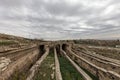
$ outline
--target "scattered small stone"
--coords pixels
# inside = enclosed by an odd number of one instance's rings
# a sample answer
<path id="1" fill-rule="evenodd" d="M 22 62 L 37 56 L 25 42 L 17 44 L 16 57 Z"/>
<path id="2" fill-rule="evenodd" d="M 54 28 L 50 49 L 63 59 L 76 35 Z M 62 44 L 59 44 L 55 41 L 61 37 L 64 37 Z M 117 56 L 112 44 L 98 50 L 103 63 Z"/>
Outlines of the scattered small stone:
<path id="1" fill-rule="evenodd" d="M 54 79 L 54 72 L 51 74 L 51 78 Z"/>
<path id="2" fill-rule="evenodd" d="M 53 64 L 51 64 L 50 67 L 51 68 L 55 65 Z"/>
<path id="3" fill-rule="evenodd" d="M 47 75 L 44 73 L 43 76 L 44 77 Z"/>
<path id="4" fill-rule="evenodd" d="M 52 67 L 52 70 L 55 70 L 55 67 Z"/>
<path id="5" fill-rule="evenodd" d="M 0 60 L 0 72 L 4 71 L 11 62 L 11 60 L 10 59 L 5 57 L 1 57 Z"/>

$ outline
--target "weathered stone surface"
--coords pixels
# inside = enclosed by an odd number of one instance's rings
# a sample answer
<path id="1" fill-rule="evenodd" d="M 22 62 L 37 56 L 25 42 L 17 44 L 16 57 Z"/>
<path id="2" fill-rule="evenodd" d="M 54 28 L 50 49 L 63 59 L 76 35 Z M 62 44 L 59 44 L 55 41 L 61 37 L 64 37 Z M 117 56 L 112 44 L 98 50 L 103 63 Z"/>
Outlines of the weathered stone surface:
<path id="1" fill-rule="evenodd" d="M 7 67 L 11 62 L 11 60 L 10 59 L 5 57 L 1 57 L 0 60 L 0 73 L 6 69 Z"/>
<path id="2" fill-rule="evenodd" d="M 39 50 L 37 49 L 31 52 L 28 53 L 30 54 L 27 54 L 13 62 L 7 67 L 5 71 L 2 72 L 0 76 L 0 80 L 8 80 L 15 72 L 16 71 L 21 71 L 19 72 L 23 71 L 28 68 L 31 64 L 37 60 L 37 56 L 39 55 Z"/>
<path id="3" fill-rule="evenodd" d="M 85 68 L 95 75 L 99 76 L 99 79 L 101 80 L 112 80 L 107 76 L 105 76 L 108 74 L 113 76 L 115 79 L 116 80 L 118 80 L 120 77 L 117 73 L 115 74 L 114 75 L 112 70 L 111 72 L 106 70 L 106 69 L 99 67 L 95 65 L 81 57 L 77 56 L 79 58 L 77 59 L 81 59 L 76 61 L 76 62 L 81 64 L 79 65 Z M 104 75 L 103 74 L 107 74 L 106 75 Z M 104 76 L 100 76 L 102 75 L 103 75 Z M 100 79 L 100 78 L 101 78 L 102 79 Z"/>
<path id="4" fill-rule="evenodd" d="M 46 58 L 49 53 L 49 48 L 46 48 L 46 51 L 42 57 L 32 66 L 29 72 L 30 72 L 30 73 L 27 78 L 26 80 L 33 80 L 34 75 L 35 77 L 35 72 L 41 64 L 45 58 Z"/>
<path id="5" fill-rule="evenodd" d="M 55 58 L 55 69 L 56 67 L 55 71 L 56 75 L 56 80 L 63 80 L 62 77 L 60 69 L 60 66 L 59 61 L 57 55 L 56 48 L 54 48 Z"/>

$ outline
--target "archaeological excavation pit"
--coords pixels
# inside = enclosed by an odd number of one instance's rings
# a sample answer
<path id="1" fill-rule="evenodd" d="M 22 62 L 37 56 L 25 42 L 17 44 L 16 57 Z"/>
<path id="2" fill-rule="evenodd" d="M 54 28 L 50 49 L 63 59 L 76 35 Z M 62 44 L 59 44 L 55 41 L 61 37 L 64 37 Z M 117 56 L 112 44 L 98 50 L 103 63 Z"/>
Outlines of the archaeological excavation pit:
<path id="1" fill-rule="evenodd" d="M 94 54 L 94 55 L 89 54 L 87 50 L 82 47 L 77 47 L 72 44 L 73 45 L 66 43 L 58 43 L 51 45 L 47 44 L 43 44 L 37 45 L 36 46 L 23 49 L 17 51 L 12 53 L 7 53 L 4 55 L 8 58 L 4 58 L 6 59 L 10 61 L 10 62 L 7 66 L 6 70 L 3 71 L 1 77 L 0 75 L 0 80 L 40 80 L 119 80 L 119 63 L 110 60 L 106 58 L 106 59 L 103 58 Z M 112 71 L 115 73 L 117 74 L 113 74 Z M 107 72 L 107 71 L 111 71 L 112 72 Z M 108 62 L 109 60 L 109 64 Z M 102 66 L 103 65 L 105 66 Z"/>

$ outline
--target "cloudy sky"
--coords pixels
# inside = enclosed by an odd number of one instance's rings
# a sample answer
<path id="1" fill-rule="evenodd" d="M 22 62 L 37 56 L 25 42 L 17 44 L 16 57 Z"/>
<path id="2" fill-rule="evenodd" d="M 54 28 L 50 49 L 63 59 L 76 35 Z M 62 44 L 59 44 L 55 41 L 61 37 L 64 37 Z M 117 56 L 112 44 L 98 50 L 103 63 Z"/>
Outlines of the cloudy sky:
<path id="1" fill-rule="evenodd" d="M 40 38 L 53 40 L 60 39 L 65 39 L 88 38 L 93 39 L 91 38 L 98 39 L 116 39 L 120 38 L 120 0 L 0 0 L 0 33 L 4 33 L 9 34 L 31 38 Z"/>

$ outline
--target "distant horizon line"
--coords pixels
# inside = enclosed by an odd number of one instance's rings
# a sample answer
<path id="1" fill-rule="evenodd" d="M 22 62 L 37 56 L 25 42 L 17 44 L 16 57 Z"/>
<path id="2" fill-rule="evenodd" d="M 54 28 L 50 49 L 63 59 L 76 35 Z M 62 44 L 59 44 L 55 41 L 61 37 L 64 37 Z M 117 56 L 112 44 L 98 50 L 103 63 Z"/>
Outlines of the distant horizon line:
<path id="1" fill-rule="evenodd" d="M 36 39 L 46 41 L 53 41 L 66 40 L 82 40 L 80 39 L 89 40 L 120 40 L 120 38 L 113 38 L 115 39 L 111 38 L 100 38 L 102 39 L 98 38 L 71 38 L 67 39 L 69 38 L 64 39 L 52 38 L 32 38 L 18 35 L 10 34 L 4 33 L 0 33 L 1 34 L 12 36 L 24 38 L 31 39 Z"/>

